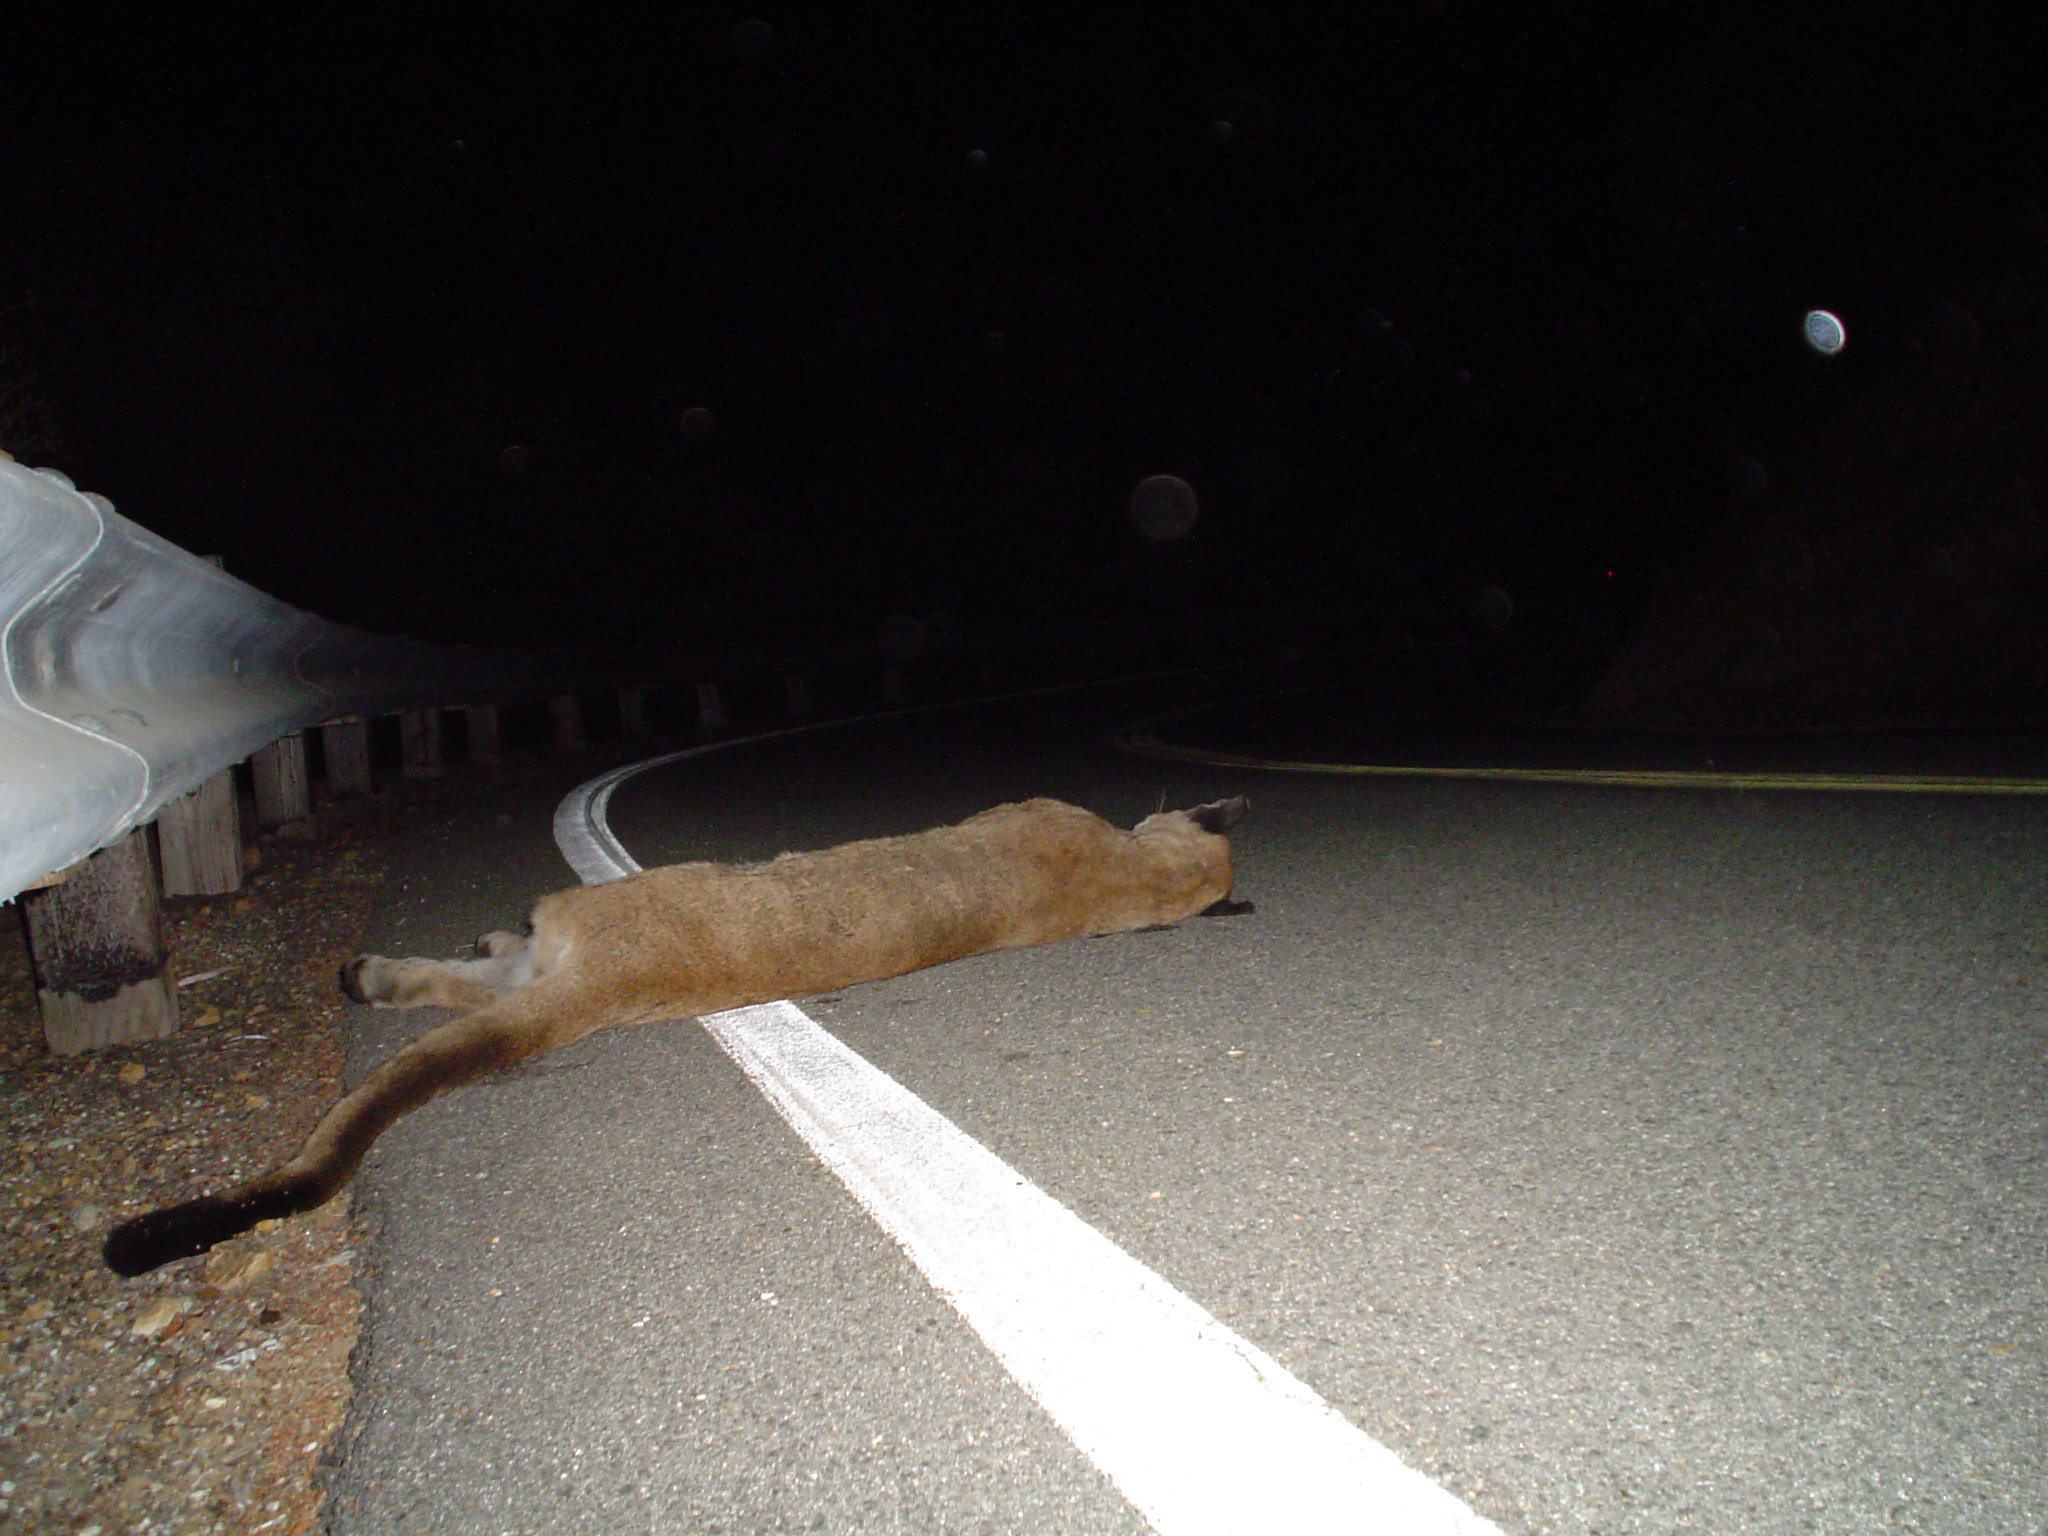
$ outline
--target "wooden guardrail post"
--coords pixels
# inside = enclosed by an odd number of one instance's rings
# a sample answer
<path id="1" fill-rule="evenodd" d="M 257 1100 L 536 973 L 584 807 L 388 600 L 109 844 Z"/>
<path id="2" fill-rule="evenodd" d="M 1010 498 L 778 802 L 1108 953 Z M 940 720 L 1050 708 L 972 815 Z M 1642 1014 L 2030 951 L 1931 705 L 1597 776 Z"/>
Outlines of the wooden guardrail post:
<path id="1" fill-rule="evenodd" d="M 646 706 L 647 696 L 651 690 L 645 686 L 629 686 L 618 690 L 618 703 L 621 731 L 631 738 L 650 734 Z"/>
<path id="2" fill-rule="evenodd" d="M 502 762 L 499 708 L 494 703 L 464 707 L 469 762 L 482 766 L 499 766 Z"/>
<path id="3" fill-rule="evenodd" d="M 553 744 L 559 751 L 581 751 L 587 747 L 580 702 L 575 694 L 562 694 L 549 699 L 549 708 L 553 723 Z"/>
<path id="4" fill-rule="evenodd" d="M 700 730 L 707 735 L 717 735 L 726 729 L 729 724 L 729 719 L 723 699 L 720 683 L 713 681 L 701 681 L 696 684 L 696 692 L 698 700 L 698 722 Z"/>
<path id="5" fill-rule="evenodd" d="M 330 793 L 370 794 L 372 786 L 368 723 L 363 717 L 350 717 L 324 723 L 320 729 L 327 788 Z"/>
<path id="6" fill-rule="evenodd" d="M 269 828 L 305 818 L 312 813 L 304 736 L 295 732 L 271 743 L 254 754 L 251 760 L 258 827 Z"/>
<path id="7" fill-rule="evenodd" d="M 400 713 L 401 776 L 407 778 L 430 778 L 439 776 L 442 768 L 441 721 L 439 708 L 406 709 Z"/>
<path id="8" fill-rule="evenodd" d="M 162 807 L 157 816 L 158 843 L 162 864 L 162 888 L 166 895 L 221 895 L 240 889 L 243 875 L 239 812 L 232 767 L 214 775 L 193 792 Z"/>
<path id="9" fill-rule="evenodd" d="M 177 1028 L 177 1005 L 167 975 L 157 884 L 146 828 L 139 828 L 71 869 L 59 884 L 24 894 L 22 905 L 45 1036 L 52 1051 L 62 1054 L 168 1036 Z"/>

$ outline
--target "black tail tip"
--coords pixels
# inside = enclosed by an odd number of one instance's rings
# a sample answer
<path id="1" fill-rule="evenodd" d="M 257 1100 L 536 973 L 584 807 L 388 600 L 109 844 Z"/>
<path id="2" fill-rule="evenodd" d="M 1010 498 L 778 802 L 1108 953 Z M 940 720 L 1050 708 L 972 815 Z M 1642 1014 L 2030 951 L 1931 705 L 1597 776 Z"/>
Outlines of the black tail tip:
<path id="1" fill-rule="evenodd" d="M 204 1198 L 132 1218 L 115 1227 L 104 1244 L 103 1256 L 109 1268 L 123 1277 L 135 1277 L 183 1258 L 195 1256 L 253 1225 L 253 1221 L 236 1223 L 217 1199 Z"/>
<path id="2" fill-rule="evenodd" d="M 115 1226 L 103 1246 L 103 1259 L 111 1270 L 124 1277 L 135 1277 L 184 1258 L 195 1256 L 254 1227 L 260 1221 L 292 1214 L 306 1205 L 288 1188 L 251 1195 L 225 1197 L 207 1196 L 143 1214 Z"/>

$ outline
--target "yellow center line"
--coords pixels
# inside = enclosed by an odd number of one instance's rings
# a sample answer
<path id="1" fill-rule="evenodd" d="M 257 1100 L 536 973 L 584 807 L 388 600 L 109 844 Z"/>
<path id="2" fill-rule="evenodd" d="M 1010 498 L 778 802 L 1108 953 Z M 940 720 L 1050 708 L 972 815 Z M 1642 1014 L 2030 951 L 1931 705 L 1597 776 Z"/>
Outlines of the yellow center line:
<path id="1" fill-rule="evenodd" d="M 1929 794 L 2048 795 L 2048 779 L 1976 777 L 1972 776 L 1499 767 L 1334 763 L 1266 758 L 1166 743 L 1144 726 L 1120 732 L 1113 741 L 1120 749 L 1139 755 L 1205 765 L 1296 773 L 1363 776 L 1469 779 L 1619 787 L 1747 789 Z"/>

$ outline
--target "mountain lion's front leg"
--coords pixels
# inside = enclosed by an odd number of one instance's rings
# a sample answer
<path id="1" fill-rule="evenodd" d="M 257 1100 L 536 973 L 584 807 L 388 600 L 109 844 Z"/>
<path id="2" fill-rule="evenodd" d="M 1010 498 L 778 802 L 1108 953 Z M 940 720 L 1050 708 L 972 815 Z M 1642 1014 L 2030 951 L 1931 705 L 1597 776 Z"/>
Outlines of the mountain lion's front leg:
<path id="1" fill-rule="evenodd" d="M 465 1012 L 477 1009 L 531 982 L 536 974 L 533 937 L 493 931 L 476 940 L 477 958 L 467 960 L 401 959 L 361 954 L 343 965 L 340 975 L 340 988 L 351 1000 L 386 1007 L 436 1006 Z"/>

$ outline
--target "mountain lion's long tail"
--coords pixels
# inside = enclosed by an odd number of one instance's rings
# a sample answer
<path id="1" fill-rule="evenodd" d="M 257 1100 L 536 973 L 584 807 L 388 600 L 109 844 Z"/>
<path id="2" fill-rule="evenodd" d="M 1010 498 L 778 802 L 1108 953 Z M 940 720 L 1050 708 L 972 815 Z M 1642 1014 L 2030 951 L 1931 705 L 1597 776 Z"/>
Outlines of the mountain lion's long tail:
<path id="1" fill-rule="evenodd" d="M 401 1116 L 442 1093 L 577 1036 L 549 1026 L 562 1001 L 539 984 L 431 1030 L 404 1047 L 330 1108 L 295 1157 L 281 1166 L 223 1194 L 204 1196 L 135 1217 L 116 1226 L 104 1245 L 104 1261 L 118 1274 L 131 1277 L 204 1251 L 265 1221 L 302 1213 L 327 1202 L 346 1184 L 377 1137 Z"/>

